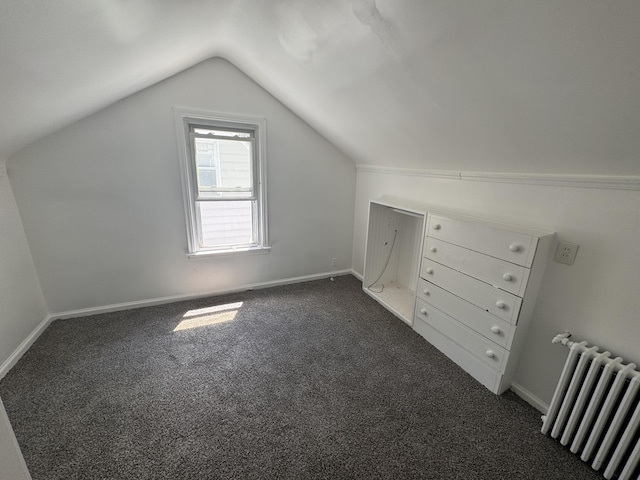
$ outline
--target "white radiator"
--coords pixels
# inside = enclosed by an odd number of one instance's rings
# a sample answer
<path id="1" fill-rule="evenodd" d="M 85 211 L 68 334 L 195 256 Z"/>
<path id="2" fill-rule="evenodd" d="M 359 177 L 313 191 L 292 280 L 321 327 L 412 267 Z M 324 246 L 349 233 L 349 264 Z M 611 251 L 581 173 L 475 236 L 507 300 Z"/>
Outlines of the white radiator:
<path id="1" fill-rule="evenodd" d="M 612 358 L 610 352 L 599 352 L 598 347 L 588 346 L 586 342 L 575 342 L 568 340 L 569 333 L 555 336 L 553 341 L 568 346 L 570 351 L 550 405 L 547 415 L 543 417 L 542 433 L 557 439 L 596 470 L 604 469 L 603 475 L 607 479 L 640 479 L 640 394 L 640 373 L 634 364 L 624 364 L 620 357 Z"/>

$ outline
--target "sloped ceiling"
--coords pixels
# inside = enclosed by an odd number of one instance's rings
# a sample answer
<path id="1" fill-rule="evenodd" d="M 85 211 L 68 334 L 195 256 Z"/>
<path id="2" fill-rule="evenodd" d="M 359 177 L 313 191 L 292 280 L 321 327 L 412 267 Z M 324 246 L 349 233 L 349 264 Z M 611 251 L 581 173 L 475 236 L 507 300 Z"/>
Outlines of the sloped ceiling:
<path id="1" fill-rule="evenodd" d="M 33 0 L 0 2 L 0 160 L 33 141 L 122 98 L 212 56 L 223 56 L 247 73 L 360 164 L 428 169 L 549 173 L 640 175 L 640 2 L 633 0 L 588 1 L 580 0 L 528 1 L 522 0 L 168 0 Z"/>

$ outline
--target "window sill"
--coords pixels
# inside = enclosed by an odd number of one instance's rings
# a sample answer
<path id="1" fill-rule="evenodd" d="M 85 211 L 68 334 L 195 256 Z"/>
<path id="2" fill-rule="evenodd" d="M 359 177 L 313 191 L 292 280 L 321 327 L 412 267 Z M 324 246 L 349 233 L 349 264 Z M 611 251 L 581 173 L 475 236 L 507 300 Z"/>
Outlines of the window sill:
<path id="1" fill-rule="evenodd" d="M 235 248 L 224 250 L 216 250 L 202 251 L 195 253 L 187 253 L 189 260 L 203 260 L 216 258 L 229 256 L 244 255 L 250 255 L 267 254 L 272 248 L 267 246 L 262 247 L 258 246 L 252 246 L 254 247 Z"/>

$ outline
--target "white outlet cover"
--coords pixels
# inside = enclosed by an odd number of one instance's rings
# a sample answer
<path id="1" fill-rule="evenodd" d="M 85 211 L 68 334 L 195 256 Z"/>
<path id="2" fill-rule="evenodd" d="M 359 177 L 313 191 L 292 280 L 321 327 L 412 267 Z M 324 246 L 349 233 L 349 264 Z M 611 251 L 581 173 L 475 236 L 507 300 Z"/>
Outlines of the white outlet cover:
<path id="1" fill-rule="evenodd" d="M 568 265 L 573 265 L 578 251 L 579 245 L 574 243 L 561 241 L 558 245 L 555 255 L 554 259 L 556 262 Z"/>

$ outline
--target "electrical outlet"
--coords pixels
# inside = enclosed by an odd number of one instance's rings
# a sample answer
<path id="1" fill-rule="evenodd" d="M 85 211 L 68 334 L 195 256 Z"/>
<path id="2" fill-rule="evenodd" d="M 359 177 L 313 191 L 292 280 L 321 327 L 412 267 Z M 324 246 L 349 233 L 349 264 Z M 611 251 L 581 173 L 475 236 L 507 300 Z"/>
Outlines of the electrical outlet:
<path id="1" fill-rule="evenodd" d="M 579 245 L 573 243 L 560 241 L 556 251 L 554 260 L 559 263 L 569 265 L 573 265 L 575 260 Z"/>
<path id="2" fill-rule="evenodd" d="M 335 257 L 331 259 L 331 266 L 333 267 L 337 266 L 337 257 L 336 259 Z"/>

